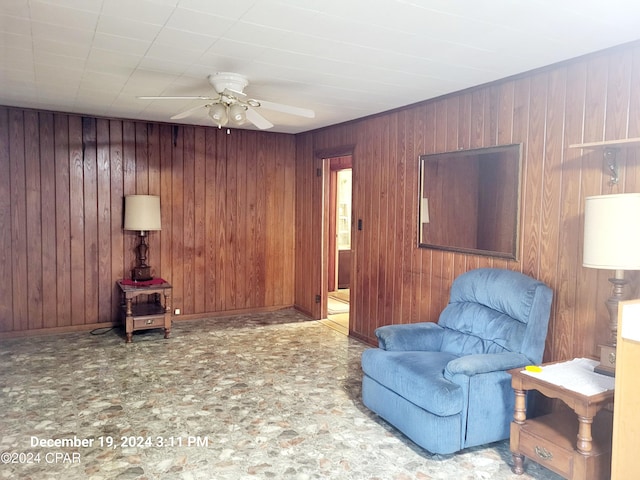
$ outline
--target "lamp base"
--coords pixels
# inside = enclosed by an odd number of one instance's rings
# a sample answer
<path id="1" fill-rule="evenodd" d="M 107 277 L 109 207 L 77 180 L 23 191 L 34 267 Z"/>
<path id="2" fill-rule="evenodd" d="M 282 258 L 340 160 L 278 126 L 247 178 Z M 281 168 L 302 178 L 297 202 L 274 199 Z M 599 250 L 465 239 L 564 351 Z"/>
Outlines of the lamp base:
<path id="1" fill-rule="evenodd" d="M 608 376 L 615 377 L 616 348 L 614 345 L 600 345 L 600 364 L 594 368 L 594 372 Z"/>
<path id="2" fill-rule="evenodd" d="M 151 267 L 147 266 L 140 266 L 133 268 L 131 272 L 131 276 L 132 280 L 137 281 L 148 281 L 153 279 L 153 276 L 151 274 Z"/>

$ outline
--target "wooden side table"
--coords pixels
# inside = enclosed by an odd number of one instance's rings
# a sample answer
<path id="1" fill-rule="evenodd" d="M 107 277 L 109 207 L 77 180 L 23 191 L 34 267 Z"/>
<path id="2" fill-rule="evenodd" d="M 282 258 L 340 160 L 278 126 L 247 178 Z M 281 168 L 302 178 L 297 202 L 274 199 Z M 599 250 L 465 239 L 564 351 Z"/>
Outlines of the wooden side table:
<path id="1" fill-rule="evenodd" d="M 119 280 L 117 283 L 122 295 L 121 311 L 124 318 L 126 338 L 126 343 L 131 343 L 133 331 L 157 328 L 164 328 L 164 338 L 169 338 L 171 329 L 171 298 L 172 286 L 166 282 L 148 285 L 131 285 Z M 145 299 L 138 299 L 140 295 L 145 295 Z M 143 301 L 134 301 L 134 299 Z"/>
<path id="2" fill-rule="evenodd" d="M 522 368 L 508 371 L 512 376 L 512 386 L 515 392 L 514 420 L 511 424 L 510 437 L 510 448 L 513 455 L 513 463 L 512 471 L 517 474 L 524 474 L 524 456 L 548 468 L 569 480 L 605 480 L 610 478 L 612 426 L 613 413 L 602 409 L 613 402 L 614 390 L 608 390 L 592 395 L 586 395 L 546 381 L 524 372 Z M 575 414 L 569 410 L 561 411 L 531 419 L 526 419 L 526 394 L 527 390 L 536 390 L 548 397 L 562 400 Z"/>

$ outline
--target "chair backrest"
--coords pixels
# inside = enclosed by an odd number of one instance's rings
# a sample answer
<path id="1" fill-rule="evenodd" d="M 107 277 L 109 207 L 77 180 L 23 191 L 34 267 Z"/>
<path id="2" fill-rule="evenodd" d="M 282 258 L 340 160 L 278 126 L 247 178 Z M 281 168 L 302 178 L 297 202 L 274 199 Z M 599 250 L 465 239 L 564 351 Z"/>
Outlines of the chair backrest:
<path id="1" fill-rule="evenodd" d="M 500 269 L 483 268 L 466 272 L 455 279 L 452 285 L 449 303 L 440 316 L 438 324 L 445 328 L 441 350 L 458 355 L 481 353 L 517 352 L 525 355 L 534 363 L 540 363 L 543 355 L 552 299 L 552 290 L 541 282 L 518 272 Z"/>

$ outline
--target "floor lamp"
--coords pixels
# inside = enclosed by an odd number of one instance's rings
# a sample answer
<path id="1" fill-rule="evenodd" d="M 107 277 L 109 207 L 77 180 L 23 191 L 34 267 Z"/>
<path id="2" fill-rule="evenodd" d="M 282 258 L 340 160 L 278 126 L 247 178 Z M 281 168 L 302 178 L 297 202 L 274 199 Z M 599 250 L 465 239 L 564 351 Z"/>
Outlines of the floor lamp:
<path id="1" fill-rule="evenodd" d="M 151 268 L 146 262 L 148 249 L 146 238 L 149 231 L 156 231 L 161 229 L 160 197 L 153 195 L 127 195 L 125 198 L 124 230 L 129 230 L 138 231 L 140 239 L 136 249 L 137 265 L 132 271 L 131 276 L 133 281 L 147 281 L 152 279 Z"/>
<path id="2" fill-rule="evenodd" d="M 617 337 L 618 303 L 627 298 L 626 286 L 628 282 L 624 277 L 624 270 L 640 270 L 640 193 L 629 193 L 587 197 L 585 205 L 583 266 L 587 267 L 615 271 L 614 277 L 609 279 L 612 285 L 612 294 L 606 302 L 609 315 L 610 338 L 608 344 L 601 346 L 600 366 L 596 367 L 597 372 L 613 376 L 615 372 L 615 349 Z"/>

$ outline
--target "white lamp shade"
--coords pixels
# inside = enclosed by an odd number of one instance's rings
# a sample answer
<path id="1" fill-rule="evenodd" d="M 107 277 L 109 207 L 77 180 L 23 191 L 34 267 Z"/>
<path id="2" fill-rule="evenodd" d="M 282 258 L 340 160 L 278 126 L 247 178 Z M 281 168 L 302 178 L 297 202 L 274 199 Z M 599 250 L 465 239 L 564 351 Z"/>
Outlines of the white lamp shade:
<path id="1" fill-rule="evenodd" d="M 585 207 L 583 266 L 587 267 L 612 270 L 640 270 L 640 193 L 628 193 L 587 197 Z"/>
<path id="2" fill-rule="evenodd" d="M 229 116 L 232 121 L 237 125 L 241 125 L 245 123 L 246 119 L 246 108 L 239 104 L 234 104 L 229 107 Z"/>
<path id="3" fill-rule="evenodd" d="M 219 126 L 225 125 L 228 121 L 227 110 L 226 106 L 220 103 L 216 103 L 209 107 L 209 115 L 212 120 Z"/>
<path id="4" fill-rule="evenodd" d="M 129 195 L 125 197 L 125 205 L 124 228 L 126 230 L 144 231 L 161 230 L 161 222 L 160 197 L 153 195 Z"/>

